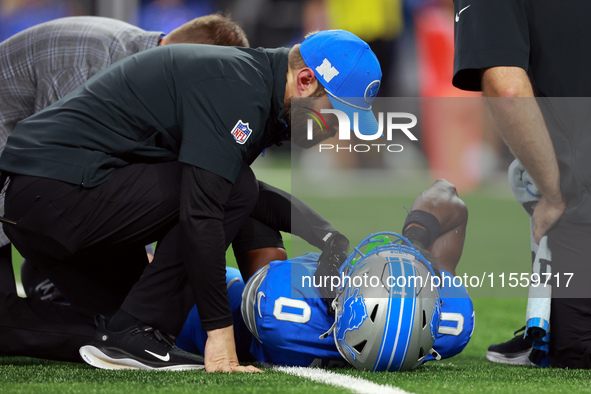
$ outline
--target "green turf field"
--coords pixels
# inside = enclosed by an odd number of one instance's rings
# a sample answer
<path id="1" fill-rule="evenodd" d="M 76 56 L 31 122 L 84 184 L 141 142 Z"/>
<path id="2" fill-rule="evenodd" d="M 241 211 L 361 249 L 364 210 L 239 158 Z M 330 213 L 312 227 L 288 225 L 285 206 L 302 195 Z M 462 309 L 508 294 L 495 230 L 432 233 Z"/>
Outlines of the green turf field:
<path id="1" fill-rule="evenodd" d="M 347 369 L 335 371 L 342 374 L 353 375 L 379 384 L 395 386 L 410 392 L 427 393 L 442 391 L 457 393 L 485 393 L 591 392 L 591 371 L 544 369 L 498 365 L 487 362 L 483 356 L 489 344 L 506 340 L 523 324 L 526 301 L 523 297 L 526 293 L 517 294 L 520 298 L 508 298 L 514 293 L 496 288 L 492 291 L 480 289 L 469 290 L 472 296 L 476 313 L 476 327 L 471 341 L 462 354 L 451 359 L 429 363 L 412 372 L 398 373 L 370 373 Z M 348 392 L 344 389 L 325 385 L 267 369 L 264 374 L 246 375 L 207 374 L 203 372 L 150 372 L 97 370 L 83 364 L 62 363 L 22 358 L 0 358 L 0 393 L 53 393 L 122 392 L 128 393 L 153 392 L 177 393 L 192 392 L 222 392 L 235 393 L 266 392 L 273 393 Z M 479 275 L 483 272 L 526 272 L 529 268 L 529 255 L 528 222 L 520 207 L 512 200 L 505 184 L 500 183 L 463 196 L 470 211 L 468 235 L 462 260 L 458 268 L 458 274 Z M 371 232 L 382 230 L 398 230 L 405 213 L 401 206 L 410 207 L 415 194 L 430 184 L 427 178 L 407 183 L 403 191 L 393 185 L 382 195 L 372 196 L 368 203 L 367 196 L 351 196 L 339 198 L 318 195 L 313 189 L 295 187 L 293 191 L 328 218 L 355 243 Z M 262 169 L 260 176 L 281 187 L 289 188 L 289 173 Z M 299 248 L 298 243 L 294 238 L 294 248 Z"/>

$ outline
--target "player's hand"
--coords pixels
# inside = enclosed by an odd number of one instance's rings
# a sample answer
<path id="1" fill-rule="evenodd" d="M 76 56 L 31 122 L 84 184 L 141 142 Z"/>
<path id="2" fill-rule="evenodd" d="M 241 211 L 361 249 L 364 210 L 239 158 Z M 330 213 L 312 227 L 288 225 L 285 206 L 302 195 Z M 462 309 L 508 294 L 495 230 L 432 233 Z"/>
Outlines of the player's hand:
<path id="1" fill-rule="evenodd" d="M 205 345 L 204 356 L 205 369 L 208 373 L 215 372 L 223 372 L 230 373 L 235 372 L 262 373 L 263 371 L 253 366 L 240 366 L 236 352 L 233 331 L 233 326 L 222 328 L 208 331 L 208 338 Z"/>
<path id="2" fill-rule="evenodd" d="M 534 224 L 533 229 L 534 242 L 538 244 L 543 236 L 557 223 L 562 216 L 566 207 L 566 205 L 561 196 L 558 198 L 550 199 L 543 196 L 535 206 L 533 214 L 533 220 Z"/>

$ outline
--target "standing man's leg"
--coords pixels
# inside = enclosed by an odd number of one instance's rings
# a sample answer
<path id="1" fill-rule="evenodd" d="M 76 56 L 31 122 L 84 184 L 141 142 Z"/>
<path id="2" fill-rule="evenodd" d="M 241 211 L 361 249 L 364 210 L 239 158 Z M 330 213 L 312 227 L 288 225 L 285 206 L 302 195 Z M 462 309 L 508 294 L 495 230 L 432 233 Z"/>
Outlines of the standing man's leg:
<path id="1" fill-rule="evenodd" d="M 591 255 L 591 230 L 586 226 L 574 226 L 560 223 L 548 233 L 549 247 L 552 253 L 552 267 L 553 281 L 550 323 L 550 364 L 554 367 L 591 369 L 591 289 L 588 282 L 591 277 L 591 265 L 588 260 Z"/>

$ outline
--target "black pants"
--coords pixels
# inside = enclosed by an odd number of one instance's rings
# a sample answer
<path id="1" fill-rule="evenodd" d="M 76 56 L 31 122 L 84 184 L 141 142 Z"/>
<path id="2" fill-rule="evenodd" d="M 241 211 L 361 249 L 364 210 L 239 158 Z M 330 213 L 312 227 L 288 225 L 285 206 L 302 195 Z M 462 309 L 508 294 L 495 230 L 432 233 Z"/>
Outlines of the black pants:
<path id="1" fill-rule="evenodd" d="M 60 276 L 70 295 L 74 300 L 78 312 L 71 307 L 0 294 L 0 354 L 27 356 L 62 360 L 79 361 L 78 348 L 86 343 L 94 330 L 93 313 L 100 312 L 108 315 L 120 304 L 127 287 L 134 277 L 134 265 L 128 266 L 124 249 L 118 256 L 119 242 L 112 245 L 105 245 L 105 249 L 114 248 L 114 252 L 107 255 L 114 258 L 102 261 L 100 255 L 91 255 L 85 260 L 83 251 L 76 255 L 81 255 L 80 267 L 75 266 L 75 261 L 68 262 L 52 276 Z M 242 253 L 259 248 L 283 246 L 279 230 L 295 233 L 312 244 L 322 248 L 326 233 L 336 231 L 325 220 L 295 197 L 259 181 L 259 198 L 251 220 L 243 226 L 234 239 L 234 253 Z M 38 201 L 46 192 L 39 183 L 46 183 L 44 187 L 64 188 L 77 196 L 78 187 L 27 177 L 14 177 L 10 198 L 21 199 L 28 193 L 29 200 Z M 154 200 L 156 196 L 170 192 L 173 202 L 177 193 L 174 176 L 166 178 L 166 173 L 175 169 L 163 164 L 163 168 L 153 167 L 144 169 L 154 179 L 158 179 L 157 174 L 165 176 L 159 187 L 147 192 L 144 198 Z M 151 322 L 161 318 L 148 300 L 144 299 L 130 303 L 129 313 L 138 316 L 134 302 L 144 306 L 142 321 Z M 144 170 L 129 168 L 129 175 L 124 172 L 116 173 L 110 183 L 133 186 L 134 174 Z M 142 212 L 127 211 L 125 204 L 120 200 L 119 212 L 109 208 L 103 210 L 106 218 L 108 213 L 117 212 L 122 215 L 137 216 L 137 220 L 143 220 Z M 26 248 L 27 237 L 42 237 L 32 229 L 28 233 L 23 230 L 13 231 L 15 236 L 21 237 L 24 244 L 21 248 Z M 157 280 L 167 281 L 167 273 L 161 276 L 152 274 L 152 281 L 147 282 L 146 291 L 153 287 L 158 288 Z M 31 246 L 29 253 L 36 255 L 42 249 L 57 241 L 53 240 Z M 170 248 L 164 248 L 159 242 L 158 259 L 166 259 Z M 19 217 L 27 217 L 27 207 L 17 206 L 10 213 L 20 210 Z M 120 291 L 113 288 L 119 274 L 126 276 L 127 280 L 118 280 Z M 174 242 L 176 230 L 173 223 L 168 236 Z M 99 270 L 113 273 L 111 283 L 108 274 L 93 276 Z M 145 297 L 139 289 L 132 294 L 135 299 Z M 226 240 L 231 239 L 234 228 L 227 228 Z M 43 249 L 43 259 L 56 260 Z M 248 192 L 241 198 L 235 195 L 235 201 L 248 200 Z M 116 186 L 110 186 L 115 197 L 120 198 Z M 148 227 L 154 224 L 154 218 L 147 218 L 150 222 L 142 223 Z M 175 278 L 183 287 L 184 276 L 180 275 Z M 49 231 L 49 237 L 58 238 L 60 234 Z M 175 251 L 173 247 L 170 262 L 175 261 Z M 103 195 L 98 188 L 91 196 Z M 162 295 L 157 290 L 154 294 L 158 301 Z M 146 266 L 140 263 L 137 270 Z M 123 219 L 117 215 L 113 220 Z M 29 187 L 28 192 L 19 192 Z M 95 239 L 94 243 L 105 244 Z M 27 202 L 16 200 L 16 204 Z M 60 208 L 68 204 L 59 203 Z M 97 215 L 101 209 L 97 204 Z M 47 209 L 54 210 L 54 204 Z M 94 280 L 87 280 L 91 274 Z M 83 278 L 81 282 L 74 276 Z M 45 272 L 54 270 L 50 267 Z M 173 181 L 172 186 L 167 180 Z"/>
<path id="2" fill-rule="evenodd" d="M 0 356 L 22 356 L 44 358 L 61 361 L 82 362 L 78 352 L 80 347 L 88 343 L 92 338 L 96 329 L 94 318 L 76 312 L 69 305 L 65 305 L 33 299 L 20 298 L 15 294 L 0 293 Z"/>
<path id="3" fill-rule="evenodd" d="M 576 227 L 560 224 L 549 232 L 549 245 L 552 255 L 552 270 L 554 275 L 558 275 L 558 281 L 553 280 L 553 296 L 551 307 L 550 329 L 551 333 L 550 348 L 550 363 L 554 367 L 591 369 L 591 230 L 587 227 Z M 570 282 L 567 287 L 568 272 L 573 274 Z"/>
<path id="4" fill-rule="evenodd" d="M 12 252 L 11 254 L 12 245 L 8 244 L 0 247 L 0 291 L 7 294 L 16 294 L 16 286 L 13 268 L 12 263 Z"/>
<path id="5" fill-rule="evenodd" d="M 174 335 L 179 333 L 190 309 L 195 302 L 187 278 L 182 257 L 178 221 L 180 194 L 180 163 L 173 162 L 160 164 L 134 164 L 115 170 L 107 182 L 93 188 L 86 188 L 50 179 L 18 175 L 13 176 L 6 195 L 6 216 L 18 222 L 15 226 L 5 225 L 5 231 L 22 255 L 53 282 L 74 307 L 85 313 L 98 313 L 110 315 L 120 308 L 141 321 Z M 249 215 L 257 195 L 257 185 L 251 170 L 245 165 L 234 185 L 233 192 L 225 209 L 224 226 L 227 243 L 233 238 Z M 144 245 L 156 241 L 158 245 L 153 263 L 148 265 Z"/>

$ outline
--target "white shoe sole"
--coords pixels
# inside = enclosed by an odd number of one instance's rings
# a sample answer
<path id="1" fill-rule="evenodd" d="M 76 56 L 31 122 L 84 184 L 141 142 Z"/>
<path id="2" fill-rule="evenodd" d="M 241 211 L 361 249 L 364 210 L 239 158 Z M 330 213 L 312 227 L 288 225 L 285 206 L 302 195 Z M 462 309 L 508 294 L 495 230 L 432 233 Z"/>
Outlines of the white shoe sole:
<path id="1" fill-rule="evenodd" d="M 524 351 L 510 354 L 510 355 L 489 351 L 487 351 L 486 356 L 487 360 L 495 363 L 499 363 L 513 365 L 531 366 L 534 365 L 529 359 L 529 356 L 532 350 L 530 349 Z"/>
<path id="2" fill-rule="evenodd" d="M 204 365 L 187 364 L 185 365 L 172 365 L 170 366 L 157 368 L 146 365 L 136 360 L 128 358 L 114 359 L 110 357 L 94 346 L 87 345 L 80 348 L 79 352 L 83 360 L 88 364 L 99 369 L 116 370 L 128 369 L 137 370 L 180 371 L 205 369 Z"/>

